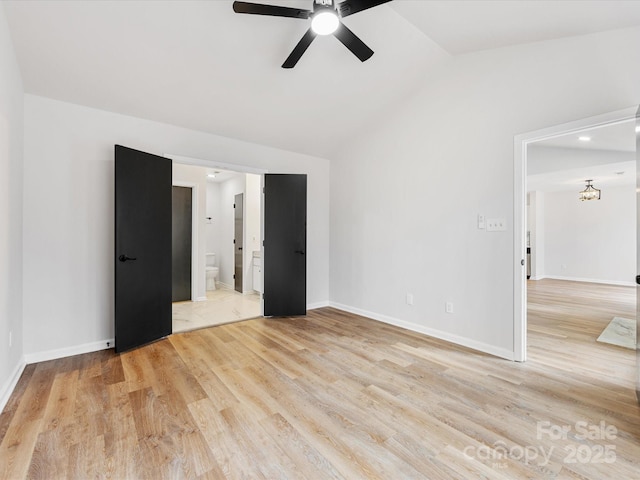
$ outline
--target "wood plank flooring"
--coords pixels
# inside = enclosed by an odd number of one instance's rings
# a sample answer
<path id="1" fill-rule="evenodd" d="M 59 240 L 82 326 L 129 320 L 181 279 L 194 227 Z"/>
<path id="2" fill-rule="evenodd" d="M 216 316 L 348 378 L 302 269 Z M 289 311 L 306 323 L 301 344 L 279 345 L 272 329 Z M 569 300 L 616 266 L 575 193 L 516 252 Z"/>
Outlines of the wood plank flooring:
<path id="1" fill-rule="evenodd" d="M 28 366 L 0 419 L 0 479 L 41 478 L 76 478 L 153 479 L 178 478 L 243 479 L 465 479 L 556 478 L 569 479 L 640 478 L 640 410 L 634 394 L 635 356 L 632 350 L 594 342 L 612 316 L 635 316 L 635 289 L 542 280 L 529 283 L 529 361 L 520 365 L 330 308 L 311 311 L 306 318 L 258 319 L 179 334 L 121 356 L 107 350 Z M 564 425 L 570 428 L 566 436 L 556 435 Z M 584 439 L 582 426 L 595 429 Z"/>

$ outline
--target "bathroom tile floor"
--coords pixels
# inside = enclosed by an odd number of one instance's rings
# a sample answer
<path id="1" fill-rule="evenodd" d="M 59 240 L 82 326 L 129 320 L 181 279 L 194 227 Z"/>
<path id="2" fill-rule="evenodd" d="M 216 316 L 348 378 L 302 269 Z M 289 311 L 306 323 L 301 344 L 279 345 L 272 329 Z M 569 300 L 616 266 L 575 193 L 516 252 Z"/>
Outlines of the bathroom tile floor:
<path id="1" fill-rule="evenodd" d="M 242 294 L 226 287 L 220 286 L 215 290 L 207 292 L 207 300 L 198 302 L 187 301 L 173 303 L 172 310 L 172 319 L 173 333 L 187 331 L 261 316 L 261 307 L 259 294 Z"/>

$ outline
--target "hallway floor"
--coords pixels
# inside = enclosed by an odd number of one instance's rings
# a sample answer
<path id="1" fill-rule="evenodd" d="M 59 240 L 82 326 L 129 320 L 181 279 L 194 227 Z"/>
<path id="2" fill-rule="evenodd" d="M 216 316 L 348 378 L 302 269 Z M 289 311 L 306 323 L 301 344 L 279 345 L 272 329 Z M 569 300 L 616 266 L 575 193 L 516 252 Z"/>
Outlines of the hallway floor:
<path id="1" fill-rule="evenodd" d="M 254 293 L 245 295 L 223 286 L 219 286 L 216 290 L 207 291 L 207 300 L 199 302 L 186 301 L 173 303 L 172 308 L 172 317 L 173 333 L 182 332 L 212 326 L 233 322 L 261 316 L 260 294 Z"/>

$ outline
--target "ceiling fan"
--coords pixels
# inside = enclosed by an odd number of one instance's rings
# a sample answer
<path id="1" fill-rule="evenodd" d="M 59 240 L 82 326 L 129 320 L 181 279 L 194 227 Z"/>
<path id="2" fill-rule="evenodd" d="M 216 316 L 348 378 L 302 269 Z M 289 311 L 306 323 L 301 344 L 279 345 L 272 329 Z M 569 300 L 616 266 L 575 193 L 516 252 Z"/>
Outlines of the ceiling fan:
<path id="1" fill-rule="evenodd" d="M 340 19 L 364 10 L 386 3 L 392 0 L 346 0 L 336 5 L 334 0 L 313 0 L 313 10 L 307 10 L 280 6 L 259 4 L 241 1 L 234 1 L 233 8 L 236 13 L 286 17 L 304 19 L 311 19 L 311 26 L 282 65 L 282 68 L 293 68 L 310 45 L 317 35 L 333 35 L 363 62 L 370 58 L 374 52 L 348 28 L 342 23 Z"/>

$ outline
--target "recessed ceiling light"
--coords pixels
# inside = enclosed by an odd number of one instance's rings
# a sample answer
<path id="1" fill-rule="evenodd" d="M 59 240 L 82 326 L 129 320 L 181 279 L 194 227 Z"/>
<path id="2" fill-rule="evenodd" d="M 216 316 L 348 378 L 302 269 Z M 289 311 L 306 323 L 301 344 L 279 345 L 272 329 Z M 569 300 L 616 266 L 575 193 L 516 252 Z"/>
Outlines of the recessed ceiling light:
<path id="1" fill-rule="evenodd" d="M 637 133 L 640 132 L 640 126 L 636 126 L 635 128 L 635 132 Z"/>
<path id="2" fill-rule="evenodd" d="M 208 174 L 207 177 L 210 178 L 214 178 L 217 176 L 214 174 Z"/>
<path id="3" fill-rule="evenodd" d="M 581 136 L 577 138 L 581 141 L 587 142 L 591 140 L 591 137 L 587 136 Z"/>

